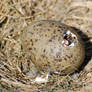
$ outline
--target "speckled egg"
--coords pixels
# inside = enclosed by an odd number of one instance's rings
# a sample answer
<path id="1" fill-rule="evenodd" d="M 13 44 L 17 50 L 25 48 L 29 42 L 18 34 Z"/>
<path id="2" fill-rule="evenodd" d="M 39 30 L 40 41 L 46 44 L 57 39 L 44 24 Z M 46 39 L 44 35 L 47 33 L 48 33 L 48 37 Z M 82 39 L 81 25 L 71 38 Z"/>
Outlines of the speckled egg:
<path id="1" fill-rule="evenodd" d="M 69 74 L 73 72 L 78 69 L 83 62 L 85 57 L 85 50 L 83 42 L 81 38 L 74 29 L 64 24 L 57 21 L 47 20 L 42 20 L 33 23 L 27 26 L 23 32 L 21 40 L 22 42 L 23 50 L 27 55 L 30 59 L 30 63 L 32 61 L 35 65 L 39 71 L 48 72 L 55 72 Z"/>

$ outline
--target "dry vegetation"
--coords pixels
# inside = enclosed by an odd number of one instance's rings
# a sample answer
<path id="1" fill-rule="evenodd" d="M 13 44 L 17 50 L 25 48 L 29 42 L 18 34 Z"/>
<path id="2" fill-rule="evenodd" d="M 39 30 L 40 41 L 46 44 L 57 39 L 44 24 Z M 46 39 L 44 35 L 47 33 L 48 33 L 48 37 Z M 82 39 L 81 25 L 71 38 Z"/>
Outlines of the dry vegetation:
<path id="1" fill-rule="evenodd" d="M 92 88 L 92 40 L 92 1 L 90 0 L 0 0 L 0 92 L 91 92 Z M 85 43 L 86 47 L 86 58 L 80 70 L 75 73 L 71 75 L 64 76 L 56 75 L 53 74 L 50 79 L 49 83 L 45 84 L 36 84 L 32 83 L 32 81 L 36 74 L 34 65 L 28 60 L 26 56 L 23 52 L 21 46 L 21 40 L 20 42 L 21 33 L 25 27 L 34 21 L 40 20 L 44 20 L 42 19 L 50 19 L 60 21 L 66 24 L 81 30 L 82 34 L 81 35 Z"/>

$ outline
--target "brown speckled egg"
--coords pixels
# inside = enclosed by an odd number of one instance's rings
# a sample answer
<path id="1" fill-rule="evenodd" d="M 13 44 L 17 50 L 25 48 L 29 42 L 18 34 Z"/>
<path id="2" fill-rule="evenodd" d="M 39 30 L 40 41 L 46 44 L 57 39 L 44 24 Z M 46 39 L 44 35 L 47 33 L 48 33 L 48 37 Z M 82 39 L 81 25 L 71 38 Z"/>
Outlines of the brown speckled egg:
<path id="1" fill-rule="evenodd" d="M 62 23 L 56 21 L 48 20 L 42 20 L 33 23 L 28 26 L 27 27 L 23 32 L 22 37 L 22 44 L 24 52 L 27 53 L 27 56 L 30 57 L 30 61 L 32 61 L 38 69 L 39 70 L 46 72 L 56 72 L 68 74 L 74 72 L 76 70 L 77 70 L 84 60 L 85 55 L 85 51 L 83 42 L 81 38 L 77 33 L 75 30 L 68 26 Z"/>

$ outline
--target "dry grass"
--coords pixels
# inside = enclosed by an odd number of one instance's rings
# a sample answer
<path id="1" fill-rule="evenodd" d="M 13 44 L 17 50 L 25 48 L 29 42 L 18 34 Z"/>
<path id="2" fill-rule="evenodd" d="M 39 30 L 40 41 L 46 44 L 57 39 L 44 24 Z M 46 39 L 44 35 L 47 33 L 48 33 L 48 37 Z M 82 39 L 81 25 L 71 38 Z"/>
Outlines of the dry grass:
<path id="1" fill-rule="evenodd" d="M 48 19 L 57 20 L 62 22 L 73 27 L 75 27 L 79 29 L 85 34 L 88 36 L 89 40 L 84 37 L 83 39 L 85 40 L 86 44 L 86 53 L 87 51 L 86 58 L 86 64 L 88 61 L 92 62 L 92 14 L 92 1 L 90 0 L 0 0 L 0 84 L 1 82 L 0 88 L 0 92 L 62 92 L 60 91 L 65 92 L 92 92 L 90 91 L 92 88 L 92 65 L 91 63 L 91 67 L 89 63 L 87 64 L 85 68 L 78 73 L 76 73 L 70 76 L 64 76 L 54 75 L 50 78 L 50 82 L 46 84 L 36 84 L 32 83 L 34 76 L 35 78 L 36 73 L 36 69 L 32 63 L 28 60 L 26 56 L 23 52 L 21 46 L 21 40 L 20 42 L 21 33 L 25 27 L 31 23 L 31 22 L 39 20 Z"/>

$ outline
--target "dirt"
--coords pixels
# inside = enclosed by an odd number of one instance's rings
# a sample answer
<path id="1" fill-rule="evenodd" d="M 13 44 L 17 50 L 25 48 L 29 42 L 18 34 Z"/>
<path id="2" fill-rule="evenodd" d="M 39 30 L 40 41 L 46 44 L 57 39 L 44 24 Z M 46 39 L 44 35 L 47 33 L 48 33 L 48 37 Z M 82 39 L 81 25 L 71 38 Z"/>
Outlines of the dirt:
<path id="1" fill-rule="evenodd" d="M 92 1 L 90 0 L 0 0 L 0 91 L 3 92 L 91 92 L 92 88 Z M 52 74 L 53 75 L 49 78 L 49 82 L 45 84 L 36 84 L 32 82 L 34 77 L 35 77 L 37 72 L 35 72 L 36 68 L 35 67 L 26 56 L 26 55 L 22 50 L 20 38 L 21 37 L 21 33 L 25 28 L 26 26 L 35 21 L 42 20 L 48 20 L 54 20 L 59 21 L 73 27 L 81 36 L 85 43 L 86 55 L 86 57 L 83 64 L 82 65 L 79 70 L 78 70 L 74 73 L 70 75 L 64 76 Z"/>

